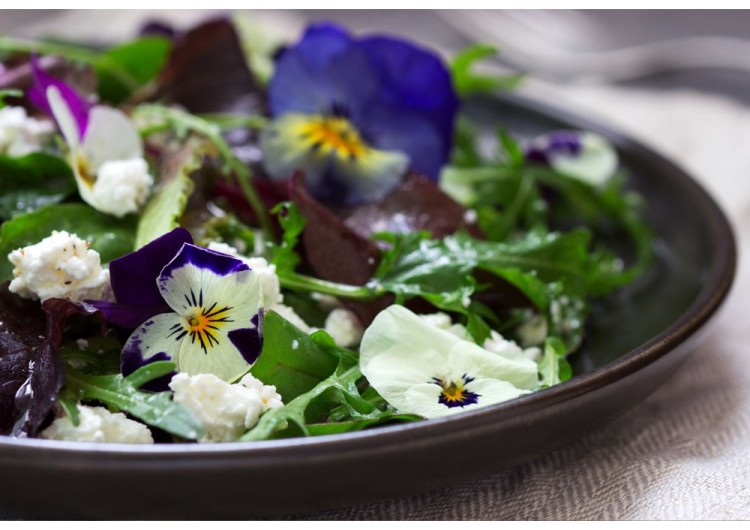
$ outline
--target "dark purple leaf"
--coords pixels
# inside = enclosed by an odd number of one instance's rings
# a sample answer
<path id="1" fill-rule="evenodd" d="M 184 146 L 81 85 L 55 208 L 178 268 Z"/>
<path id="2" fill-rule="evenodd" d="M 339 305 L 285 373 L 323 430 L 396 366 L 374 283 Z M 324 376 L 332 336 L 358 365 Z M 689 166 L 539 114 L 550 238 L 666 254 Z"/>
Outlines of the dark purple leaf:
<path id="1" fill-rule="evenodd" d="M 364 237 L 369 238 L 373 233 L 381 231 L 404 233 L 425 230 L 430 232 L 434 238 L 441 238 L 463 228 L 468 230 L 473 236 L 478 236 L 478 229 L 475 224 L 466 223 L 466 209 L 442 191 L 439 187 L 426 177 L 412 172 L 403 183 L 381 200 L 340 212 L 345 225 Z"/>
<path id="2" fill-rule="evenodd" d="M 15 395 L 29 377 L 30 365 L 37 359 L 45 341 L 45 315 L 38 303 L 23 299 L 8 291 L 8 281 L 0 285 L 0 432 L 5 433 L 14 425 L 16 416 Z"/>
<path id="3" fill-rule="evenodd" d="M 380 261 L 381 254 L 375 243 L 360 235 L 345 225 L 343 221 L 329 209 L 320 203 L 308 192 L 303 183 L 303 175 L 294 176 L 291 197 L 301 214 L 307 221 L 302 236 L 302 242 L 307 262 L 318 277 L 327 280 L 352 285 L 363 285 L 371 279 Z M 380 311 L 392 303 L 392 296 L 386 296 L 373 302 L 366 303 L 346 301 L 345 305 L 355 312 L 364 325 L 368 325 Z"/>
<path id="4" fill-rule="evenodd" d="M 240 42 L 233 26 L 229 20 L 223 18 L 205 23 L 190 31 L 177 40 L 159 80 L 159 88 L 157 98 L 181 105 L 193 113 L 226 113 L 249 114 L 262 112 L 264 105 L 261 89 L 249 71 Z"/>
<path id="5" fill-rule="evenodd" d="M 8 281 L 0 285 L 0 432 L 10 432 L 15 436 L 35 436 L 47 418 L 56 401 L 64 379 L 63 363 L 58 353 L 65 329 L 82 325 L 91 326 L 88 317 L 97 314 L 96 308 L 62 299 L 49 299 L 41 305 L 37 302 L 21 298 L 8 291 Z M 101 317 L 95 322 L 100 333 L 105 329 Z"/>

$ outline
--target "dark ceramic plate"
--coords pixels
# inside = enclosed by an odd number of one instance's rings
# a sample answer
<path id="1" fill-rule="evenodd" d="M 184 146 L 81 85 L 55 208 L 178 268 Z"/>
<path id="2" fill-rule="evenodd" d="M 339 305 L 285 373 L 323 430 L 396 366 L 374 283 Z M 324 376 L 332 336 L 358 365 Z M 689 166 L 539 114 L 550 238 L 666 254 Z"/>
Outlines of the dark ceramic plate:
<path id="1" fill-rule="evenodd" d="M 618 133 L 566 113 L 513 97 L 478 101 L 469 111 L 486 124 L 501 123 L 523 137 L 570 126 L 595 131 L 609 137 L 618 147 L 623 164 L 632 177 L 632 186 L 646 198 L 648 220 L 658 239 L 658 258 L 646 276 L 597 308 L 584 350 L 573 359 L 578 375 L 564 384 L 509 402 L 444 419 L 379 428 L 364 432 L 304 439 L 217 445 L 110 446 L 0 438 L 0 513 L 27 517 L 188 518 L 255 518 L 331 508 L 418 492 L 526 461 L 607 422 L 644 399 L 681 365 L 730 289 L 735 269 L 735 245 L 729 224 L 712 199 L 685 173 L 653 152 Z"/>

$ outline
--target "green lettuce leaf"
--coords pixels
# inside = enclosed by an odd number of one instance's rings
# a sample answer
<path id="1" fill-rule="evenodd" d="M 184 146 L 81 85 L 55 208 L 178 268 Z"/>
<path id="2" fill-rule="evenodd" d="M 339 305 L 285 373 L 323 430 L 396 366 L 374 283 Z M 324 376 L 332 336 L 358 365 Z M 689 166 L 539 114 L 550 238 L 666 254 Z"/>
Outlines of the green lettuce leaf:
<path id="1" fill-rule="evenodd" d="M 10 218 L 18 214 L 31 212 L 47 205 L 58 203 L 75 192 L 76 186 L 71 169 L 64 160 L 55 156 L 39 152 L 15 158 L 0 154 L 0 174 L 3 180 L 3 192 L 0 196 L 0 218 Z"/>
<path id="2" fill-rule="evenodd" d="M 135 216 L 119 219 L 103 214 L 84 204 L 58 204 L 46 206 L 30 213 L 17 216 L 3 223 L 0 229 L 0 262 L 0 280 L 12 279 L 12 265 L 5 257 L 13 250 L 36 243 L 49 236 L 53 230 L 68 231 L 91 243 L 91 248 L 98 251 L 104 264 L 133 250 L 135 229 Z"/>

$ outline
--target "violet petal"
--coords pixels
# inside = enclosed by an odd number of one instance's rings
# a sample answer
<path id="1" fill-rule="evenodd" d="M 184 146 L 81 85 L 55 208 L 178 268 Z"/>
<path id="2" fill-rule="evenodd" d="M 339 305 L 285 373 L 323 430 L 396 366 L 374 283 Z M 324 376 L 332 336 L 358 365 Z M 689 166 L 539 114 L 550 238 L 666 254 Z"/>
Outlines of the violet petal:
<path id="1" fill-rule="evenodd" d="M 54 117 L 53 113 L 47 98 L 47 89 L 53 86 L 57 88 L 66 103 L 78 126 L 79 141 L 83 141 L 88 125 L 89 113 L 91 105 L 83 98 L 72 87 L 60 80 L 46 73 L 41 67 L 36 55 L 32 55 L 31 60 L 32 68 L 34 79 L 34 83 L 27 93 L 29 100 L 41 110 L 45 112 L 50 116 Z"/>
<path id="2" fill-rule="evenodd" d="M 109 266 L 112 288 L 116 299 L 119 304 L 132 305 L 161 305 L 165 303 L 155 282 L 162 270 L 177 254 L 184 244 L 193 242 L 190 232 L 182 228 L 175 229 L 149 243 L 137 251 L 112 261 Z"/>
<path id="3" fill-rule="evenodd" d="M 200 269 L 206 269 L 220 276 L 224 276 L 245 270 L 250 270 L 247 264 L 240 260 L 231 256 L 186 243 L 174 258 L 164 267 L 159 276 L 159 283 L 161 284 L 171 277 L 173 271 L 182 267 L 188 264 Z"/>

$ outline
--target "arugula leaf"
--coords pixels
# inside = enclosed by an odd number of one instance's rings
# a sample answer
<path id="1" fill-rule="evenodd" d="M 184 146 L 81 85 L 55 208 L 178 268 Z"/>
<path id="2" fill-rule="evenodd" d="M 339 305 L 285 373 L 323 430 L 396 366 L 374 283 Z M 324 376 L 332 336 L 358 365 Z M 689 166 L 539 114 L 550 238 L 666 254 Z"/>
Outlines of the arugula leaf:
<path id="1" fill-rule="evenodd" d="M 98 251 L 104 264 L 133 250 L 135 226 L 135 216 L 119 219 L 103 214 L 84 204 L 58 204 L 46 206 L 28 214 L 23 214 L 5 222 L 0 229 L 0 256 L 5 256 L 15 249 L 37 243 L 51 234 L 53 230 L 68 231 L 91 243 L 91 248 Z M 12 275 L 12 266 L 8 260 L 4 259 L 0 261 L 0 279 L 10 279 Z"/>
<path id="2" fill-rule="evenodd" d="M 93 63 L 99 82 L 98 91 L 102 99 L 117 105 L 130 96 L 134 86 L 139 87 L 145 85 L 157 75 L 165 63 L 171 47 L 171 41 L 165 37 L 155 36 L 145 36 L 110 49 Z M 124 83 L 122 73 L 127 73 L 128 83 Z M 113 65 L 117 66 L 113 72 Z"/>
<path id="3" fill-rule="evenodd" d="M 415 416 L 405 415 L 394 416 L 393 409 L 381 410 L 371 401 L 361 395 L 357 385 L 363 378 L 358 366 L 358 359 L 351 353 L 338 349 L 341 359 L 335 373 L 319 383 L 309 391 L 296 397 L 281 408 L 270 410 L 263 415 L 257 425 L 240 438 L 240 442 L 301 435 L 325 434 L 333 432 L 348 432 L 393 419 L 408 420 L 422 419 Z M 328 419 L 328 415 L 335 407 L 344 418 L 325 427 L 319 425 Z M 331 339 L 323 338 L 331 348 L 335 348 Z M 312 428 L 308 428 L 308 424 L 312 424 Z"/>
<path id="4" fill-rule="evenodd" d="M 179 165 L 174 173 L 164 178 L 159 187 L 146 205 L 141 214 L 137 226 L 135 238 L 135 249 L 140 248 L 160 236 L 179 226 L 179 220 L 185 210 L 188 200 L 194 189 L 194 183 L 190 177 L 191 173 L 199 168 L 201 163 L 200 156 L 196 153 L 189 153 Z"/>
<path id="5" fill-rule="evenodd" d="M 568 380 L 572 375 L 572 369 L 566 358 L 568 350 L 563 342 L 556 338 L 549 338 L 545 343 L 543 356 L 538 363 L 538 367 L 541 380 L 541 388 L 546 388 Z"/>
<path id="6" fill-rule="evenodd" d="M 96 375 L 86 374 L 67 366 L 65 384 L 62 392 L 63 400 L 69 403 L 89 400 L 98 401 L 119 411 L 126 412 L 147 424 L 183 438 L 193 440 L 200 438 L 202 434 L 202 426 L 193 413 L 181 405 L 172 401 L 172 392 L 155 393 L 138 390 L 143 384 L 173 372 L 176 367 L 173 362 L 160 361 L 146 365 L 126 377 L 119 374 L 113 375 Z"/>
<path id="7" fill-rule="evenodd" d="M 284 202 L 275 206 L 270 212 L 276 216 L 283 230 L 283 236 L 280 244 L 271 244 L 270 248 L 271 254 L 271 263 L 276 265 L 277 273 L 282 274 L 285 272 L 293 272 L 301 260 L 295 250 L 307 220 L 302 216 L 294 203 L 290 202 Z"/>
<path id="8" fill-rule="evenodd" d="M 20 213 L 28 213 L 50 204 L 58 203 L 75 192 L 76 186 L 71 169 L 63 159 L 44 153 L 38 152 L 15 158 L 0 154 L 0 173 L 3 179 L 3 192 L 0 196 L 0 218 L 9 218 Z"/>
<path id="9" fill-rule="evenodd" d="M 269 311 L 265 316 L 263 325 L 264 341 L 262 353 L 250 370 L 252 375 L 269 385 L 274 385 L 285 402 L 289 401 L 310 390 L 333 373 L 337 365 L 338 359 L 328 348 L 321 346 L 324 332 L 318 332 L 311 336 L 297 328 L 274 311 Z"/>
<path id="10" fill-rule="evenodd" d="M 476 62 L 498 54 L 498 49 L 491 45 L 479 44 L 467 48 L 456 55 L 450 66 L 454 86 L 459 95 L 463 98 L 480 93 L 492 93 L 499 90 L 510 90 L 516 88 L 524 78 L 525 74 L 521 73 L 504 76 L 495 75 L 491 76 L 475 74 L 472 70 Z"/>

